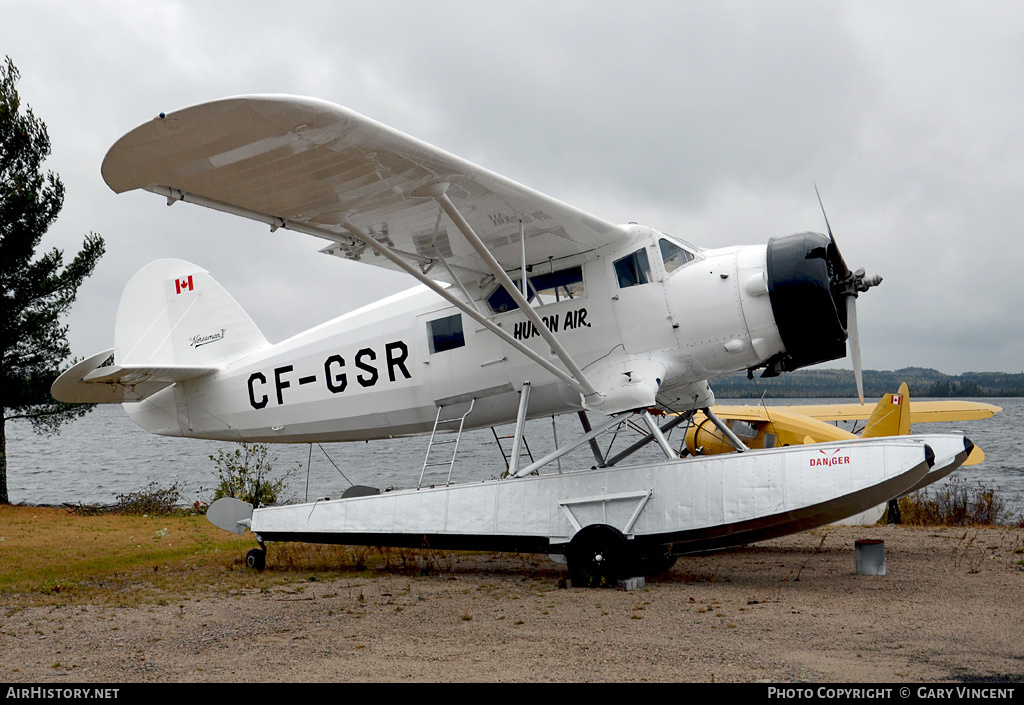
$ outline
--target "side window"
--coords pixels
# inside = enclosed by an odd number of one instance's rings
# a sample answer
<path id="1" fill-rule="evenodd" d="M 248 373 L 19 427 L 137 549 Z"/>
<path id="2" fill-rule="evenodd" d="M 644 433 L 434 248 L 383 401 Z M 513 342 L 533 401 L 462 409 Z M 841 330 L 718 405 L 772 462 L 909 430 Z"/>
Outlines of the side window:
<path id="1" fill-rule="evenodd" d="M 619 287 L 624 288 L 649 283 L 651 279 L 650 266 L 646 249 L 640 249 L 628 256 L 613 262 Z"/>
<path id="2" fill-rule="evenodd" d="M 437 353 L 465 346 L 461 314 L 454 315 L 430 321 L 427 323 L 429 348 L 431 354 Z"/>
<path id="3" fill-rule="evenodd" d="M 517 309 L 518 305 L 503 287 L 499 285 L 498 287 L 487 299 L 488 304 L 494 313 L 502 313 Z M 532 288 L 527 297 L 528 302 L 532 297 L 533 293 Z M 517 288 L 521 289 L 520 282 L 516 282 Z"/>
<path id="4" fill-rule="evenodd" d="M 659 245 L 666 272 L 669 273 L 695 259 L 693 254 L 672 242 L 666 239 L 659 239 Z"/>
<path id="5" fill-rule="evenodd" d="M 541 306 L 567 299 L 582 298 L 586 293 L 582 267 L 577 266 L 561 270 L 529 277 L 526 299 L 534 306 Z M 503 313 L 518 308 L 517 304 L 503 287 L 499 286 L 487 298 L 488 305 L 494 313 Z M 515 278 L 515 285 L 521 290 L 521 279 Z"/>
<path id="6" fill-rule="evenodd" d="M 529 281 L 531 293 L 535 293 L 540 300 L 540 305 L 556 302 L 565 299 L 572 299 L 579 298 L 585 295 L 582 267 L 573 267 L 567 269 L 531 277 Z"/>

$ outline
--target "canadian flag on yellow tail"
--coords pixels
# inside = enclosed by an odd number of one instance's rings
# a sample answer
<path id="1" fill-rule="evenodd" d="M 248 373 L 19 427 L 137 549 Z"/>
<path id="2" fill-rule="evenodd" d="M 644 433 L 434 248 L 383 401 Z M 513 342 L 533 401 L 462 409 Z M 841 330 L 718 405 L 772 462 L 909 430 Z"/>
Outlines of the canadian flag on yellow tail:
<path id="1" fill-rule="evenodd" d="M 903 435 L 910 435 L 910 417 L 909 390 L 906 383 L 902 383 L 897 393 L 884 395 L 872 412 L 861 435 L 864 438 Z"/>

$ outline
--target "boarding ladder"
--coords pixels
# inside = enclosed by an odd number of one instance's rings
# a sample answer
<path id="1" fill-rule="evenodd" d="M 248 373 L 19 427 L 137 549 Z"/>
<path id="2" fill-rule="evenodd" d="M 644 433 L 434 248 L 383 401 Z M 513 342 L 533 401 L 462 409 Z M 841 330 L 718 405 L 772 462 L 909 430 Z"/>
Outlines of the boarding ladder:
<path id="1" fill-rule="evenodd" d="M 460 416 L 453 416 L 449 418 L 441 418 L 445 406 L 438 406 L 435 422 L 426 453 L 417 488 L 421 489 L 423 485 L 423 480 L 427 467 L 448 465 L 447 485 L 451 485 L 451 477 L 465 420 L 472 411 L 475 404 L 475 398 L 470 400 L 468 409 Z M 436 445 L 454 444 L 453 451 L 450 459 L 434 462 L 430 462 L 431 453 Z M 453 426 L 458 423 L 457 429 L 454 433 L 454 438 L 446 438 L 439 440 L 435 440 L 439 427 L 448 426 Z"/>

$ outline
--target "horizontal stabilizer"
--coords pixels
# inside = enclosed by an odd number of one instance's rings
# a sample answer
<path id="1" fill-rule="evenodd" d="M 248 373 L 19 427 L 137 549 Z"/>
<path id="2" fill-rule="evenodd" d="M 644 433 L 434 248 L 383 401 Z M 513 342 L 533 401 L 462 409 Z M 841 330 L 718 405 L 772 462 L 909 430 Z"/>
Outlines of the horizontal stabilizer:
<path id="1" fill-rule="evenodd" d="M 210 522 L 219 528 L 240 535 L 244 534 L 250 524 L 253 511 L 253 505 L 238 499 L 230 497 L 224 497 L 215 501 L 207 508 L 206 517 Z"/>
<path id="2" fill-rule="evenodd" d="M 70 403 L 119 403 L 140 401 L 172 384 L 193 379 L 217 372 L 221 368 L 212 365 L 196 366 L 164 365 L 160 366 L 126 365 L 101 366 L 114 353 L 111 349 L 92 356 L 75 365 L 60 376 L 51 387 L 51 395 L 59 401 Z"/>

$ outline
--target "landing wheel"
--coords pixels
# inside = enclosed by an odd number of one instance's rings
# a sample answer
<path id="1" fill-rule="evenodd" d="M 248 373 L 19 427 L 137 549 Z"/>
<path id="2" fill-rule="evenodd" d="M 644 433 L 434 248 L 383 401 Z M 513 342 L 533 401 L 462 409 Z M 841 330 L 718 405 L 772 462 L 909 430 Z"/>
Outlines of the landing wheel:
<path id="1" fill-rule="evenodd" d="M 255 548 L 249 551 L 246 556 L 246 567 L 259 571 L 263 571 L 265 567 L 266 557 L 266 550 Z"/>
<path id="2" fill-rule="evenodd" d="M 627 539 L 619 530 L 611 526 L 597 524 L 584 527 L 574 536 L 569 545 L 566 554 L 571 582 L 574 587 L 608 587 L 615 586 L 627 568 Z"/>

